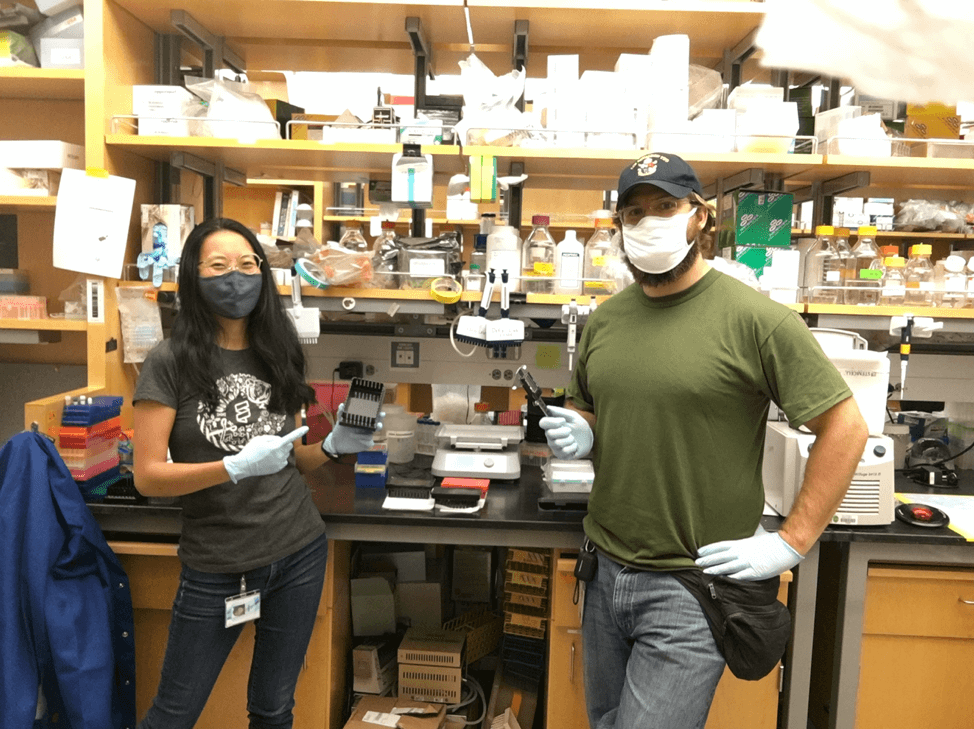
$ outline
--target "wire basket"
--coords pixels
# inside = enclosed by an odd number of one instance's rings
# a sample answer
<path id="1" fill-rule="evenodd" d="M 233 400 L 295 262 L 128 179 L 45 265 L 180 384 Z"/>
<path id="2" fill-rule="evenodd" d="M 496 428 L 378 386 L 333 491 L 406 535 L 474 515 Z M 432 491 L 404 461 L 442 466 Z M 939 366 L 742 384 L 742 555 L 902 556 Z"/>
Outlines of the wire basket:
<path id="1" fill-rule="evenodd" d="M 502 635 L 504 622 L 502 616 L 484 608 L 469 611 L 442 624 L 444 629 L 462 632 L 466 634 L 466 657 L 468 665 L 495 651 Z"/>

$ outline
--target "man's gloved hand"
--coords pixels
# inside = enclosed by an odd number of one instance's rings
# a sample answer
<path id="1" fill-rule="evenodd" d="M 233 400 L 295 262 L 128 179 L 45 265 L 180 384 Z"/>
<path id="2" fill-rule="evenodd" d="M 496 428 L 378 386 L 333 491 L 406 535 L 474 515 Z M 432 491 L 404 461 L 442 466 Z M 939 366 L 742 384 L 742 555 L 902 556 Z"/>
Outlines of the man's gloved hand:
<path id="1" fill-rule="evenodd" d="M 698 558 L 694 563 L 707 574 L 720 575 L 744 581 L 754 581 L 774 577 L 795 566 L 804 558 L 776 533 L 769 533 L 759 526 L 754 536 L 745 539 L 722 541 L 701 547 L 698 551 Z"/>
<path id="2" fill-rule="evenodd" d="M 594 440 L 594 434 L 588 422 L 578 413 L 572 410 L 555 406 L 548 406 L 549 416 L 540 418 L 539 425 L 545 432 L 546 439 L 555 457 L 559 459 L 578 459 L 583 458 L 591 451 Z"/>
<path id="3" fill-rule="evenodd" d="M 307 426 L 302 426 L 284 436 L 268 435 L 260 435 L 251 439 L 240 452 L 223 458 L 223 462 L 232 482 L 237 483 L 242 478 L 254 476 L 267 475 L 280 471 L 287 463 L 288 457 L 293 448 L 293 441 L 299 439 L 309 430 Z"/>
<path id="4" fill-rule="evenodd" d="M 375 433 L 361 430 L 340 424 L 340 417 L 345 408 L 344 402 L 338 408 L 336 419 L 336 424 L 322 443 L 322 450 L 333 458 L 346 454 L 356 453 L 370 449 L 374 444 L 373 435 Z M 381 411 L 378 416 L 375 431 L 381 430 L 383 426 L 382 422 L 385 412 Z"/>

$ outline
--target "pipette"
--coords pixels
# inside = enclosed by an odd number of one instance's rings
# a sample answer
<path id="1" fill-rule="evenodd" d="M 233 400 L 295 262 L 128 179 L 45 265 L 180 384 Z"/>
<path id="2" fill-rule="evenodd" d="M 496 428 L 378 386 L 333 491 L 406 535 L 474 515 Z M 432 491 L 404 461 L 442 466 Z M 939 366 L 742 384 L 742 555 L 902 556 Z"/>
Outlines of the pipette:
<path id="1" fill-rule="evenodd" d="M 901 331 L 900 354 L 900 397 L 902 398 L 905 391 L 905 385 L 909 356 L 911 348 L 910 343 L 914 320 L 912 315 L 908 314 L 905 316 L 906 322 Z"/>

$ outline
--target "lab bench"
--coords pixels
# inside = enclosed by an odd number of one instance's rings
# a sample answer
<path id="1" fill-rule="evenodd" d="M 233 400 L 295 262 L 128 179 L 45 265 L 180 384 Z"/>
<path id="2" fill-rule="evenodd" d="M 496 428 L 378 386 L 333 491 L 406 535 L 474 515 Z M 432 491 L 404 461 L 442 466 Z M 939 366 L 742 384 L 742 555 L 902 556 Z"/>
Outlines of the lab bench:
<path id="1" fill-rule="evenodd" d="M 842 729 L 872 726 L 856 720 L 864 626 L 871 564 L 882 563 L 939 569 L 960 565 L 974 569 L 974 551 L 962 537 L 946 528 L 920 529 L 897 522 L 883 527 L 829 527 L 795 572 L 788 591 L 788 602 L 794 618 L 793 637 L 784 661 L 780 728 L 806 729 L 809 717 L 818 729 Z M 321 609 L 329 667 L 316 680 L 344 694 L 345 655 L 350 648 L 350 627 L 347 615 L 350 543 L 358 541 L 551 548 L 568 554 L 582 543 L 582 510 L 546 511 L 537 506 L 543 488 L 541 470 L 527 465 L 516 483 L 492 482 L 484 510 L 478 513 L 453 515 L 429 512 L 396 512 L 383 510 L 384 489 L 355 488 L 353 466 L 329 463 L 307 477 L 331 541 L 325 603 Z M 90 508 L 113 544 L 125 544 L 131 553 L 153 554 L 153 547 L 166 549 L 175 566 L 175 543 L 179 533 L 179 507 L 92 504 Z M 340 696 L 326 699 L 332 709 L 313 726 L 340 727 Z M 833 632 L 817 634 L 816 606 L 820 601 L 834 616 Z M 962 472 L 960 493 L 974 493 L 974 472 Z M 956 604 L 972 611 L 967 635 L 946 636 L 974 640 L 974 606 Z M 766 515 L 761 522 L 769 531 L 779 527 L 782 519 Z M 876 682 L 866 674 L 874 668 L 867 660 L 862 667 L 865 683 L 871 686 Z M 960 597 L 974 600 L 974 580 Z M 910 488 L 898 478 L 897 489 L 923 492 L 921 487 Z M 157 629 L 154 639 L 164 641 L 164 634 Z M 928 622 L 938 622 L 937 615 L 926 615 Z M 178 572 L 172 571 L 168 578 L 174 581 Z M 156 609 L 168 609 L 163 600 Z M 135 545 L 143 542 L 147 552 Z"/>

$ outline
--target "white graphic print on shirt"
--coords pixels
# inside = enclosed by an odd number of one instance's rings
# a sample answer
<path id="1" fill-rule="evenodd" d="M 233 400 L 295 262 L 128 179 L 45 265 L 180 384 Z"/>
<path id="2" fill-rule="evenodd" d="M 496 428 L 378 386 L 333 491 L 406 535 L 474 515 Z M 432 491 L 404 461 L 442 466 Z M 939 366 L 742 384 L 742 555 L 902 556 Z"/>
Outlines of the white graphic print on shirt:
<path id="1" fill-rule="evenodd" d="M 218 401 L 215 410 L 209 410 L 201 400 L 198 406 L 197 419 L 201 432 L 208 441 L 222 450 L 238 452 L 255 436 L 278 434 L 284 425 L 285 415 L 268 412 L 267 407 L 270 397 L 270 385 L 250 374 L 235 373 L 221 378 L 217 381 Z"/>

